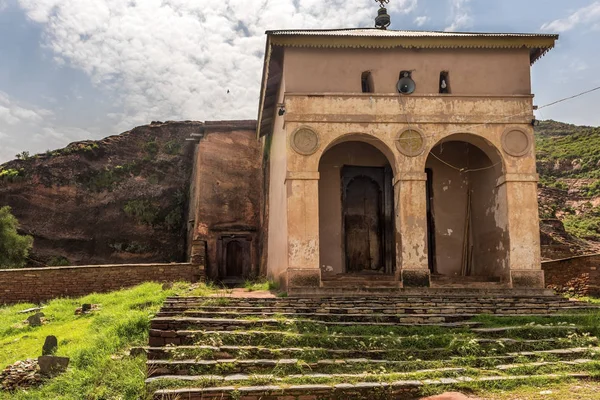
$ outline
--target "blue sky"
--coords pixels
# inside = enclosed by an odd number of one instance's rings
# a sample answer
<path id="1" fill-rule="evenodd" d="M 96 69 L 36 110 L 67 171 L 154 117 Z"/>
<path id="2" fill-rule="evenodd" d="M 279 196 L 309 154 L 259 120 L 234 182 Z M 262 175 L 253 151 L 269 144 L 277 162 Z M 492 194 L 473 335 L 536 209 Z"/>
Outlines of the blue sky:
<path id="1" fill-rule="evenodd" d="M 154 120 L 175 120 L 254 119 L 256 112 L 266 29 L 359 27 L 371 26 L 378 7 L 374 0 L 163 0 L 0 0 L 0 162 L 7 161 L 23 150 L 35 153 L 64 146 L 72 141 L 102 138 Z M 538 106 L 600 85 L 600 0 L 391 0 L 392 29 L 560 33 L 561 37 L 556 48 L 533 66 L 533 88 Z M 586 96 L 544 109 L 537 118 L 600 126 L 600 90 Z"/>

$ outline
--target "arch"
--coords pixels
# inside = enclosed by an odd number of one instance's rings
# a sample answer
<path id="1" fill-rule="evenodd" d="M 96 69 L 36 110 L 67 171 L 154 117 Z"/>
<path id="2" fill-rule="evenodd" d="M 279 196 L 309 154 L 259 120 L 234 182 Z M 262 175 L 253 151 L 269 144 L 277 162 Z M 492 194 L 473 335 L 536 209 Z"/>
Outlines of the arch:
<path id="1" fill-rule="evenodd" d="M 457 133 L 445 137 L 430 148 L 425 161 L 424 168 L 427 173 L 428 246 L 430 250 L 430 268 L 434 274 L 461 279 L 492 281 L 507 281 L 509 272 L 509 255 L 507 202 L 505 185 L 497 186 L 498 178 L 505 174 L 505 161 L 501 152 L 490 142 L 482 136 L 468 133 Z"/>
<path id="2" fill-rule="evenodd" d="M 476 147 L 487 155 L 493 165 L 498 165 L 496 170 L 500 174 L 506 173 L 506 165 L 505 158 L 497 147 L 485 137 L 477 133 L 459 132 L 445 136 L 430 147 L 426 152 L 427 156 L 423 160 L 423 167 L 424 169 L 432 150 L 443 143 L 455 141 L 468 143 Z"/>
<path id="3" fill-rule="evenodd" d="M 329 144 L 319 158 L 319 235 L 320 263 L 324 277 L 346 273 L 376 273 L 393 275 L 395 246 L 392 178 L 393 174 L 393 155 L 387 155 L 379 149 L 390 149 L 380 140 L 374 141 L 369 135 L 351 134 L 343 137 Z"/>
<path id="4" fill-rule="evenodd" d="M 386 158 L 395 176 L 397 172 L 396 157 L 394 151 L 386 143 L 376 136 L 366 133 L 354 132 L 356 133 L 347 133 L 339 136 L 324 146 L 318 155 L 318 159 L 317 166 L 320 166 L 322 158 L 331 148 L 345 142 L 358 142 L 365 143 L 379 150 Z"/>

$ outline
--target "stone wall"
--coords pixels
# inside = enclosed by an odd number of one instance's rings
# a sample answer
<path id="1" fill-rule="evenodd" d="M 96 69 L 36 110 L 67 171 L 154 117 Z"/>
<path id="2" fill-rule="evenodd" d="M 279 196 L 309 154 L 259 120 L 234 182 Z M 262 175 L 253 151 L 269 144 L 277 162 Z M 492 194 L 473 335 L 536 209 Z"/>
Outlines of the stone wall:
<path id="1" fill-rule="evenodd" d="M 191 237 L 193 254 L 198 243 L 204 243 L 206 254 L 206 275 L 212 279 L 228 279 L 227 263 L 228 243 L 238 239 L 243 249 L 244 269 L 243 274 L 246 278 L 257 275 L 259 255 L 258 239 L 262 198 L 262 174 L 260 142 L 256 138 L 256 121 L 206 121 L 203 127 L 203 136 L 197 146 L 191 191 L 191 213 L 188 219 L 195 224 Z"/>
<path id="2" fill-rule="evenodd" d="M 600 296 L 600 254 L 582 256 L 542 262 L 542 267 L 545 274 L 545 279 L 547 287 L 554 289 L 560 292 L 565 292 L 573 294 L 584 295 Z"/>
<path id="3" fill-rule="evenodd" d="M 0 270 L 0 304 L 23 302 L 32 302 L 36 303 L 58 297 L 71 297 L 84 295 L 95 292 L 106 292 L 132 286 L 149 281 L 164 282 L 185 281 L 196 282 L 204 277 L 204 266 L 187 263 L 171 263 L 169 264 L 142 264 L 78 266 L 14 269 L 8 269 Z"/>

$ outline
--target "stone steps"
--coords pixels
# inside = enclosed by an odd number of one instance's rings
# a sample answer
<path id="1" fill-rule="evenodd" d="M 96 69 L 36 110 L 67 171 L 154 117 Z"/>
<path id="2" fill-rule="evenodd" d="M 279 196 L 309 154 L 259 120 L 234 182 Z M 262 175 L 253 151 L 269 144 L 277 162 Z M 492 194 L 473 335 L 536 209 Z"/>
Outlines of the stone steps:
<path id="1" fill-rule="evenodd" d="M 442 358 L 447 360 L 460 357 L 452 355 L 452 351 L 445 348 L 430 348 L 426 350 L 414 349 L 414 348 L 406 350 L 340 349 L 305 347 L 287 347 L 273 348 L 262 346 L 247 346 L 225 345 L 220 346 L 200 345 L 180 345 L 182 346 L 159 347 L 149 347 L 145 348 L 149 360 L 197 359 L 208 360 L 226 360 L 249 359 L 257 358 L 262 359 L 294 358 L 306 360 L 316 359 L 322 357 L 328 359 L 363 358 L 377 360 L 407 360 L 421 359 L 427 361 L 429 357 Z M 586 347 L 572 348 L 568 347 L 563 349 L 513 352 L 505 355 L 477 357 L 481 360 L 502 360 L 507 363 L 518 358 L 536 359 L 551 356 L 561 359 L 571 359 L 591 355 L 600 354 L 600 347 Z"/>
<path id="2" fill-rule="evenodd" d="M 588 333 L 598 331 L 589 315 L 596 315 L 598 308 L 557 297 L 507 296 L 505 292 L 502 296 L 453 294 L 446 297 L 417 295 L 357 297 L 244 299 L 240 298 L 169 298 L 150 325 L 147 368 L 148 374 L 147 384 L 155 399 L 198 399 L 289 400 L 298 397 L 306 400 L 329 399 L 393 399 L 416 395 L 425 387 L 440 385 L 448 388 L 469 383 L 499 385 L 511 380 L 562 379 L 566 376 L 583 377 L 600 366 L 598 339 Z"/>
<path id="3" fill-rule="evenodd" d="M 241 374 L 250 375 L 269 375 L 285 377 L 292 377 L 296 375 L 325 374 L 326 376 L 342 374 L 356 374 L 393 373 L 417 373 L 442 371 L 464 372 L 465 368 L 475 368 L 484 373 L 490 369 L 496 369 L 507 371 L 512 369 L 564 365 L 574 366 L 592 363 L 600 365 L 600 361 L 588 358 L 548 361 L 534 361 L 506 364 L 502 364 L 519 357 L 504 357 L 496 359 L 488 359 L 484 370 L 483 363 L 477 363 L 470 359 L 456 357 L 450 360 L 418 360 L 395 360 L 360 358 L 351 358 L 321 359 L 314 361 L 297 358 L 263 359 L 233 359 L 201 360 L 194 359 L 172 360 L 148 360 L 147 365 L 150 377 L 165 375 L 209 375 L 213 376 L 225 373 L 229 376 Z"/>
<path id="4" fill-rule="evenodd" d="M 535 315 L 571 311 L 584 311 L 596 309 L 596 307 L 573 306 L 569 307 L 518 306 L 512 307 L 437 307 L 400 307 L 322 308 L 313 307 L 309 308 L 287 308 L 265 307 L 260 309 L 249 307 L 227 307 L 225 312 L 221 307 L 209 306 L 200 306 L 196 307 L 164 307 L 156 316 L 161 317 L 175 316 L 202 317 L 225 317 L 233 315 L 240 315 L 244 317 L 253 316 L 272 316 L 276 315 L 289 316 L 300 316 L 305 317 L 323 315 L 395 315 L 404 314 L 408 315 L 421 314 L 525 314 Z"/>
<path id="5" fill-rule="evenodd" d="M 438 386 L 449 387 L 466 383 L 489 384 L 496 385 L 508 381 L 520 381 L 524 383 L 541 379 L 546 380 L 555 380 L 567 378 L 586 379 L 591 376 L 586 373 L 572 373 L 568 374 L 547 374 L 535 376 L 529 375 L 503 376 L 499 375 L 480 377 L 459 376 L 452 378 L 446 378 L 415 380 L 396 380 L 392 382 L 363 382 L 328 384 L 266 385 L 244 386 L 222 386 L 202 388 L 165 389 L 157 390 L 154 394 L 154 400 L 164 400 L 178 398 L 189 400 L 243 399 L 248 400 L 276 400 L 302 398 L 304 400 L 355 399 L 353 400 L 372 399 L 375 393 L 381 399 L 397 399 L 418 394 L 423 387 Z M 195 380 L 193 376 L 189 381 L 192 385 Z M 177 378 L 185 381 L 185 376 Z"/>

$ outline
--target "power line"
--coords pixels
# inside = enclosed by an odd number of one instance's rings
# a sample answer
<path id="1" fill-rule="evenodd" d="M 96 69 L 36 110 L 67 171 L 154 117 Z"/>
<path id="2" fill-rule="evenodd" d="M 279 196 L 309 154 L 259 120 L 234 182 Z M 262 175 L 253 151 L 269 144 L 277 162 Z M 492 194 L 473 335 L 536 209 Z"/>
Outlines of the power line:
<path id="1" fill-rule="evenodd" d="M 564 98 L 545 105 L 543 106 L 538 107 L 538 110 L 544 108 L 563 102 L 569 100 L 576 98 L 595 91 L 600 90 L 600 86 L 599 86 L 592 89 L 579 93 L 575 95 Z"/>

